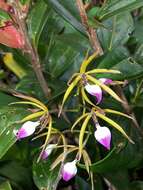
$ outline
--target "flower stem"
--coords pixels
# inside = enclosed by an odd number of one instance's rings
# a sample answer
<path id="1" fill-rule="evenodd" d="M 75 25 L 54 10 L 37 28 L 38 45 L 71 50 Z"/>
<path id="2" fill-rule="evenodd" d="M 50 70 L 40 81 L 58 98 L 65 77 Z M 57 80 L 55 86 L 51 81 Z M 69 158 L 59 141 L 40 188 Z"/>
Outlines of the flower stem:
<path id="1" fill-rule="evenodd" d="M 84 4 L 83 4 L 82 0 L 76 0 L 76 2 L 80 15 L 82 23 L 86 30 L 86 32 L 89 38 L 91 44 L 93 48 L 99 55 L 103 55 L 103 51 L 100 45 L 96 32 L 93 28 L 89 26 L 88 22 L 88 18 L 86 13 Z"/>
<path id="2" fill-rule="evenodd" d="M 12 0 L 12 5 L 15 11 L 15 14 L 11 16 L 19 27 L 19 29 L 25 40 L 25 43 L 24 52 L 27 52 L 29 55 L 31 59 L 31 63 L 33 67 L 33 69 L 35 73 L 41 87 L 46 98 L 50 97 L 50 89 L 49 89 L 46 81 L 42 72 L 41 67 L 41 66 L 38 54 L 36 47 L 32 46 L 32 45 L 29 38 L 25 21 L 25 18 L 23 17 L 23 13 L 22 13 L 20 5 L 19 7 L 19 2 L 18 0 L 14 0 L 13 2 Z"/>

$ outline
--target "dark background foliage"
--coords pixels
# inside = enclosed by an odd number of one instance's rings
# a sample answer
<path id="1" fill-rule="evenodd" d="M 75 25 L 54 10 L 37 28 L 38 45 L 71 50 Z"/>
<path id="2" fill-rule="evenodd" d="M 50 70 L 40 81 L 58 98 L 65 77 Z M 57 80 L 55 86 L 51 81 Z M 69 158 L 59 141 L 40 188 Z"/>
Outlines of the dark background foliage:
<path id="1" fill-rule="evenodd" d="M 5 65 L 3 61 L 3 55 L 1 55 L 0 63 L 0 159 L 0 189 L 4 190 L 17 189 L 15 190 L 34 189 L 43 189 L 54 190 L 54 186 L 55 180 L 58 174 L 58 167 L 55 171 L 50 171 L 50 166 L 54 158 L 52 157 L 45 162 L 36 163 L 38 147 L 43 143 L 39 140 L 31 142 L 31 137 L 17 143 L 13 133 L 14 122 L 22 118 L 28 113 L 27 106 L 9 106 L 8 104 L 18 99 L 11 95 L 10 90 L 14 89 L 20 92 L 37 98 L 51 106 L 57 106 L 61 101 L 66 88 L 66 83 L 73 73 L 77 72 L 88 48 L 92 50 L 87 36 L 81 21 L 76 5 L 75 0 L 38 0 L 31 3 L 30 9 L 27 20 L 28 33 L 32 41 L 38 49 L 44 75 L 51 89 L 52 94 L 51 98 L 47 100 L 44 95 L 34 73 L 29 59 L 22 54 L 20 50 L 9 48 L 3 45 L 0 45 L 1 52 L 12 52 L 16 61 L 19 65 L 26 73 L 24 77 L 20 78 Z M 136 116 L 140 129 L 135 128 L 131 121 L 119 116 L 113 117 L 115 121 L 121 124 L 134 141 L 134 145 L 128 143 L 117 131 L 112 130 L 113 136 L 111 152 L 105 151 L 100 145 L 96 146 L 95 141 L 93 136 L 89 139 L 88 150 L 92 160 L 91 170 L 93 171 L 95 180 L 95 189 L 100 190 L 108 189 L 127 190 L 143 190 L 143 178 L 142 174 L 143 170 L 143 135 L 141 132 L 143 129 L 143 119 L 142 115 L 143 107 L 143 88 L 142 90 L 143 79 L 143 0 L 107 0 L 105 4 L 101 1 L 96 1 L 95 6 L 88 12 L 89 24 L 93 26 L 97 31 L 98 37 L 104 52 L 91 66 L 93 68 L 109 68 L 121 70 L 121 75 L 98 75 L 98 77 L 108 77 L 118 80 L 127 80 L 128 84 L 123 89 L 128 101 L 130 107 Z M 81 167 L 78 172 L 78 175 L 69 183 L 60 182 L 59 189 L 70 189 L 91 190 L 90 181 L 84 169 Z M 115 109 L 126 112 L 121 105 L 110 97 L 106 96 L 101 106 Z M 57 115 L 53 115 L 55 120 L 54 126 L 60 130 L 69 129 L 71 125 L 63 119 L 57 119 Z M 77 98 L 71 98 L 68 102 L 71 108 L 77 105 Z M 77 114 L 67 114 L 72 124 L 74 120 L 79 115 Z M 0 19 L 7 19 L 7 15 L 0 11 Z M 24 0 L 22 3 L 28 3 Z"/>

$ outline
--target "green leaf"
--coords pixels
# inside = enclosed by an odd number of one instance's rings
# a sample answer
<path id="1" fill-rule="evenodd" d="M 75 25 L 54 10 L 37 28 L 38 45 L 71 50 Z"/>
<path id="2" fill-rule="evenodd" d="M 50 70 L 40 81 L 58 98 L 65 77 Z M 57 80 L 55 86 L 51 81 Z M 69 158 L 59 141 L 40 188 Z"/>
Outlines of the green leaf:
<path id="1" fill-rule="evenodd" d="M 29 15 L 28 20 L 28 30 L 30 37 L 32 40 L 35 46 L 36 44 L 37 46 L 40 36 L 40 35 L 43 29 L 48 17 L 47 18 L 48 12 L 48 11 L 46 3 L 42 0 L 38 0 L 36 4 L 34 6 Z"/>
<path id="2" fill-rule="evenodd" d="M 31 0 L 20 0 L 21 4 L 24 5 L 30 1 Z"/>
<path id="3" fill-rule="evenodd" d="M 45 0 L 45 2 L 49 4 L 55 9 L 57 13 L 61 16 L 67 21 L 75 28 L 83 34 L 85 35 L 85 30 L 83 26 L 82 25 L 79 20 L 80 20 L 79 14 L 77 10 L 76 5 L 74 0 L 57 0 L 59 1 L 55 0 Z"/>
<path id="4" fill-rule="evenodd" d="M 109 52 L 105 58 L 102 59 L 104 60 L 100 62 L 102 63 L 97 66 L 100 68 L 104 67 L 102 68 L 114 69 L 118 70 L 122 73 L 117 75 L 115 74 L 101 74 L 95 75 L 99 78 L 105 77 L 106 78 L 111 78 L 117 80 L 132 79 L 141 77 L 143 74 L 143 69 L 142 65 L 137 63 L 134 59 L 130 57 L 129 58 L 121 59 L 126 55 L 122 54 L 120 58 L 117 56 L 116 51 L 112 51 L 114 52 Z M 111 61 L 110 59 L 111 57 Z"/>
<path id="5" fill-rule="evenodd" d="M 134 30 L 134 26 L 133 19 L 130 13 L 126 13 L 122 14 L 115 16 L 114 17 L 109 19 L 102 23 L 106 26 L 107 29 L 103 28 L 100 28 L 97 30 L 99 38 L 102 44 L 102 47 L 106 50 L 112 51 L 111 50 L 115 48 L 116 48 L 120 45 L 124 45 L 127 41 L 129 38 L 129 34 Z"/>
<path id="6" fill-rule="evenodd" d="M 128 49 L 122 46 L 118 46 L 117 48 L 114 48 L 110 51 L 105 52 L 105 53 L 97 67 L 98 68 L 104 68 L 109 69 L 113 68 L 113 66 L 117 64 L 130 56 L 129 53 L 129 51 L 127 50 Z"/>
<path id="7" fill-rule="evenodd" d="M 19 160 L 15 160 L 14 162 L 14 160 L 10 161 L 4 160 L 6 161 L 1 161 L 0 168 L 0 176 L 4 176 L 6 180 L 8 179 L 14 189 L 20 189 L 18 190 L 27 189 L 34 189 L 31 187 L 33 187 L 31 172 L 29 166 L 26 166 L 26 163 L 25 166 L 22 165 Z M 9 160 L 11 159 L 10 157 Z"/>
<path id="8" fill-rule="evenodd" d="M 143 61 L 143 53 L 142 55 L 143 49 L 143 44 L 141 44 L 136 50 L 134 57 L 134 58 L 136 61 L 137 62 L 142 65 Z"/>
<path id="9" fill-rule="evenodd" d="M 81 63 L 83 59 L 85 51 L 89 48 L 89 44 L 86 38 L 81 35 L 74 30 L 74 29 L 69 27 L 69 25 L 68 24 L 68 28 L 70 28 L 70 31 L 66 31 L 66 33 L 64 34 L 58 35 L 54 35 L 52 41 L 50 46 L 49 44 L 49 48 L 47 52 L 46 57 L 44 61 L 46 71 L 49 73 L 52 78 L 55 78 L 60 77 L 64 75 L 64 80 L 66 76 L 67 80 L 72 74 L 78 71 Z M 65 26 L 66 28 L 66 23 Z"/>
<path id="10" fill-rule="evenodd" d="M 141 0 L 110 0 L 112 1 L 107 1 L 99 10 L 97 14 L 97 15 L 100 20 L 104 20 L 115 15 L 128 11 L 131 11 L 135 9 L 139 8 L 143 6 L 143 1 Z"/>
<path id="11" fill-rule="evenodd" d="M 2 22 L 5 22 L 11 19 L 10 17 L 5 11 L 1 10 L 0 11 L 0 21 L 2 25 Z"/>
<path id="12" fill-rule="evenodd" d="M 111 152 L 107 154 L 107 156 L 99 161 L 91 165 L 91 169 L 93 172 L 100 173 L 104 173 L 118 170 L 118 168 L 128 168 L 128 166 L 130 159 L 129 154 L 127 155 L 127 151 L 129 153 L 128 151 L 127 150 L 127 146 L 125 149 L 125 143 L 120 143 L 118 147 L 113 148 Z M 130 157 L 131 156 L 133 156 L 133 152 L 130 152 Z M 125 156 L 126 154 L 126 158 Z M 118 159 L 118 163 L 117 161 Z"/>
<path id="13" fill-rule="evenodd" d="M 29 72 L 29 74 L 21 79 L 19 83 L 16 86 L 16 90 L 21 92 L 22 93 L 28 94 L 29 96 L 33 96 L 43 100 L 44 96 L 40 86 L 38 82 L 37 83 L 37 79 L 33 73 Z"/>
<path id="14" fill-rule="evenodd" d="M 38 163 L 36 162 L 37 160 L 34 161 L 33 166 L 33 178 L 36 185 L 39 189 L 45 189 L 52 190 L 56 190 L 57 182 L 58 184 L 59 178 L 58 180 L 59 172 L 60 168 L 58 167 L 54 168 L 56 169 L 50 170 L 50 168 L 52 163 L 50 159 L 49 157 L 47 161 L 42 161 Z"/>
<path id="15" fill-rule="evenodd" d="M 125 59 L 114 66 L 113 69 L 119 69 L 117 70 L 121 71 L 122 74 L 118 76 L 116 76 L 116 78 L 121 80 L 125 79 L 129 79 L 141 77 L 143 74 L 143 67 L 134 61 L 135 60 L 129 59 Z"/>
<path id="16" fill-rule="evenodd" d="M 143 31 L 143 20 L 142 19 L 140 20 L 136 20 L 135 23 L 135 30 L 133 36 L 134 37 L 138 40 L 139 43 L 143 43 L 142 35 Z"/>
<path id="17" fill-rule="evenodd" d="M 0 92 L 0 109 L 1 109 L 5 106 L 9 106 L 7 105 L 13 102 L 18 100 L 17 99 L 17 98 L 14 97 L 6 94 L 2 92 Z"/>
<path id="18" fill-rule="evenodd" d="M 140 180 L 131 182 L 130 187 L 131 190 L 142 190 L 143 188 L 143 181 L 138 181 Z"/>
<path id="19" fill-rule="evenodd" d="M 130 185 L 130 181 L 128 171 L 124 169 L 120 170 L 120 168 L 117 172 L 116 170 L 116 175 L 113 174 L 115 174 L 113 170 L 113 172 L 109 172 L 105 174 L 104 173 L 104 177 L 112 184 L 110 185 L 116 188 L 114 189 L 123 190 L 130 190 L 130 186 L 128 185 Z"/>
<path id="20" fill-rule="evenodd" d="M 5 181 L 7 182 L 3 182 L 0 186 L 0 190 L 12 190 L 11 186 L 9 182 L 10 181 Z"/>
<path id="21" fill-rule="evenodd" d="M 23 109 L 7 107 L 2 107 L 4 108 L 0 108 L 0 140 L 0 158 L 2 158 L 13 144 L 16 142 L 16 138 L 14 133 L 13 131 L 17 125 L 13 123 L 20 120 L 26 113 L 27 112 Z"/>
<path id="22" fill-rule="evenodd" d="M 62 39 L 55 38 L 55 43 L 53 44 L 49 53 L 48 59 L 49 59 L 48 65 L 47 65 L 50 75 L 54 78 L 61 76 L 62 74 L 76 62 L 77 58 L 80 58 L 80 56 L 78 52 L 75 49 L 71 47 L 71 42 L 66 41 L 62 41 L 65 39 L 60 38 Z M 72 38 L 71 39 L 72 41 Z"/>
<path id="23" fill-rule="evenodd" d="M 75 181 L 75 182 L 77 189 L 82 190 L 91 190 L 91 188 L 89 184 L 88 185 L 87 181 L 82 178 L 78 176 L 76 176 Z"/>

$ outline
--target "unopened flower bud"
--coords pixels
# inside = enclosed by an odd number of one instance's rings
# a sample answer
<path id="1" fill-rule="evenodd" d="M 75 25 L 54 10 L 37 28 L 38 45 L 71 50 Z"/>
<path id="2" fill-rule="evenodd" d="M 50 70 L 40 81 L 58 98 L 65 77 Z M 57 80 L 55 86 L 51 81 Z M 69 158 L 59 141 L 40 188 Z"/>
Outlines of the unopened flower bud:
<path id="1" fill-rule="evenodd" d="M 51 154 L 53 150 L 56 146 L 56 144 L 51 144 L 47 145 L 47 146 L 43 152 L 41 156 L 41 157 L 43 160 L 47 159 L 50 154 Z"/>
<path id="2" fill-rule="evenodd" d="M 97 141 L 101 144 L 106 148 L 109 150 L 110 148 L 111 137 L 111 133 L 109 129 L 106 127 L 100 127 L 100 125 L 97 125 L 96 127 L 97 129 L 94 134 L 95 137 Z"/>
<path id="3" fill-rule="evenodd" d="M 18 140 L 29 136 L 33 134 L 35 131 L 36 127 L 40 125 L 40 122 L 38 121 L 36 122 L 28 121 L 24 123 L 20 129 L 16 132 L 16 136 Z"/>
<path id="4" fill-rule="evenodd" d="M 91 85 L 87 83 L 85 86 L 86 91 L 90 94 L 96 97 L 97 101 L 97 105 L 98 104 L 101 102 L 102 98 L 102 89 L 97 85 Z"/>
<path id="5" fill-rule="evenodd" d="M 113 82 L 112 79 L 106 78 L 100 78 L 99 81 L 106 85 L 108 85 L 112 83 Z"/>
<path id="6" fill-rule="evenodd" d="M 68 181 L 74 177 L 77 173 L 77 169 L 76 164 L 77 160 L 75 160 L 71 162 L 67 162 L 63 167 L 62 172 L 62 177 L 64 181 Z"/>

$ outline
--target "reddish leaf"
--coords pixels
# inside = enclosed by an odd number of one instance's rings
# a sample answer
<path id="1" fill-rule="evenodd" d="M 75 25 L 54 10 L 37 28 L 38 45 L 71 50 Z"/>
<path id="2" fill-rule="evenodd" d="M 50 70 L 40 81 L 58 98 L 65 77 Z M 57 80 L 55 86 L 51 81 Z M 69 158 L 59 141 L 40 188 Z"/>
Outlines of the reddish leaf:
<path id="1" fill-rule="evenodd" d="M 11 22 L 7 22 L 5 26 L 0 28 L 0 43 L 13 48 L 23 48 L 24 46 L 24 39 L 21 33 L 17 30 L 15 26 L 13 26 Z"/>

